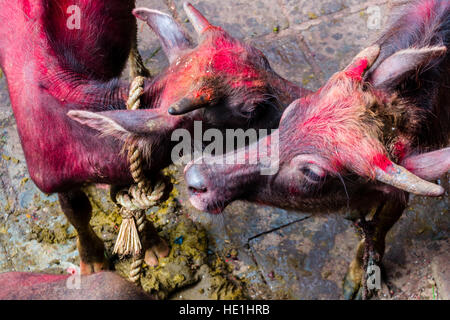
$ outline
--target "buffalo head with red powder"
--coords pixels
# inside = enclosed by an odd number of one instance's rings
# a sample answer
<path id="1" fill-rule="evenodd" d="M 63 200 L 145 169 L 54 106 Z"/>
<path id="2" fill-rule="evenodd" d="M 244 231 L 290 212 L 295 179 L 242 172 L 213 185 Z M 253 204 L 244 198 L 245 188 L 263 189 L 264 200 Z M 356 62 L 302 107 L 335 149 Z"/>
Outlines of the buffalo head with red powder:
<path id="1" fill-rule="evenodd" d="M 292 91 L 298 92 L 303 91 L 277 75 L 271 68 L 265 56 L 257 49 L 232 37 L 221 28 L 210 24 L 205 17 L 190 4 L 185 3 L 184 8 L 198 35 L 198 45 L 194 46 L 177 22 L 169 16 L 160 12 L 144 8 L 136 8 L 133 13 L 139 18 L 147 22 L 159 37 L 170 64 L 168 68 L 155 78 L 146 82 L 141 103 L 142 112 L 119 110 L 96 113 L 85 111 L 72 111 L 68 115 L 78 121 L 104 132 L 122 137 L 126 133 L 145 134 L 154 132 L 160 135 L 165 132 L 170 132 L 178 127 L 189 127 L 190 120 L 203 120 L 205 126 L 233 128 L 252 127 L 277 127 L 283 108 L 299 96 L 291 97 Z"/>
<path id="2" fill-rule="evenodd" d="M 444 192 L 442 187 L 422 179 L 435 179 L 450 168 L 448 149 L 413 156 L 419 149 L 421 128 L 426 125 L 426 116 L 420 107 L 409 104 L 410 100 L 399 97 L 396 88 L 424 64 L 436 64 L 445 55 L 446 47 L 435 47 L 401 50 L 374 66 L 370 73 L 366 72 L 378 57 L 380 48 L 377 44 L 358 54 L 348 67 L 332 76 L 326 84 L 315 93 L 295 101 L 285 110 L 278 129 L 272 136 L 279 136 L 278 156 L 270 155 L 273 167 L 280 168 L 272 175 L 261 175 L 261 168 L 268 165 L 260 157 L 258 150 L 274 150 L 266 146 L 278 140 L 272 139 L 270 135 L 247 147 L 225 155 L 221 163 L 217 157 L 198 159 L 186 167 L 185 176 L 189 189 L 191 203 L 199 209 L 217 213 L 233 200 L 240 199 L 291 209 L 314 211 L 336 210 L 348 206 L 359 208 L 372 205 L 382 197 L 389 195 L 404 196 L 401 190 L 420 195 L 439 196 Z M 226 165 L 237 156 L 243 159 L 257 159 L 253 163 Z"/>

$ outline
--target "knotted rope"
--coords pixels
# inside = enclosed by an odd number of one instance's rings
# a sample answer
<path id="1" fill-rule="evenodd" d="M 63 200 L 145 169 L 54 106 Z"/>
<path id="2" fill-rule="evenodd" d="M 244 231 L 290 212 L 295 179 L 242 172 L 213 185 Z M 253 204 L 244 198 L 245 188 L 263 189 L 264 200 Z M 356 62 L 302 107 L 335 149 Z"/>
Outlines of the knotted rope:
<path id="1" fill-rule="evenodd" d="M 165 185 L 162 181 L 158 181 L 153 188 L 151 182 L 145 177 L 143 169 L 143 157 L 138 147 L 133 142 L 128 148 L 128 158 L 131 174 L 135 183 L 128 188 L 120 190 L 116 195 L 116 201 L 121 207 L 122 222 L 120 228 L 113 252 L 118 254 L 121 258 L 128 255 L 132 255 L 134 260 L 131 266 L 129 277 L 133 283 L 138 283 L 142 269 L 142 265 L 144 260 L 145 249 L 142 245 L 146 243 L 145 234 L 146 219 L 145 210 L 156 205 L 164 193 Z M 130 88 L 129 97 L 127 101 L 127 109 L 132 110 L 138 109 L 140 105 L 140 98 L 144 91 L 143 87 L 144 81 L 144 77 L 138 76 L 133 81 Z"/>

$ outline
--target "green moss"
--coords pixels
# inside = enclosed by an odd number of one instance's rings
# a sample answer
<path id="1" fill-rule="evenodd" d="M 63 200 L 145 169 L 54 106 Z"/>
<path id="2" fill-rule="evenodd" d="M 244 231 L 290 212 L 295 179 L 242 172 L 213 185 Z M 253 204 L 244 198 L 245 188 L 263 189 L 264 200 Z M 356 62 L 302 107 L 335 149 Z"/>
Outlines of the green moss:
<path id="1" fill-rule="evenodd" d="M 245 298 L 242 288 L 236 285 L 222 276 L 214 276 L 211 286 L 211 290 L 210 298 L 216 300 L 239 300 Z"/>
<path id="2" fill-rule="evenodd" d="M 17 164 L 21 161 L 20 160 L 14 157 L 3 154 L 0 156 L 4 159 L 3 160 L 7 161 L 11 161 L 15 164 Z"/>
<path id="3" fill-rule="evenodd" d="M 56 223 L 54 224 L 52 230 L 45 227 L 41 227 L 41 226 L 33 222 L 29 236 L 29 240 L 36 240 L 40 242 L 51 244 L 57 243 L 60 244 L 67 243 L 65 242 L 69 239 L 75 238 L 76 236 L 75 232 L 68 232 L 69 225 L 67 222 L 66 224 Z"/>
<path id="4" fill-rule="evenodd" d="M 20 187 L 23 187 L 29 180 L 29 178 L 27 177 L 25 177 L 21 179 L 20 183 Z"/>
<path id="5" fill-rule="evenodd" d="M 315 13 L 311 12 L 308 12 L 308 18 L 312 20 L 313 19 L 317 19 L 318 17 Z"/>
<path id="6" fill-rule="evenodd" d="M 5 204 L 3 208 L 4 212 L 8 212 L 7 213 L 11 211 L 11 203 L 9 199 L 7 199 L 7 203 Z"/>

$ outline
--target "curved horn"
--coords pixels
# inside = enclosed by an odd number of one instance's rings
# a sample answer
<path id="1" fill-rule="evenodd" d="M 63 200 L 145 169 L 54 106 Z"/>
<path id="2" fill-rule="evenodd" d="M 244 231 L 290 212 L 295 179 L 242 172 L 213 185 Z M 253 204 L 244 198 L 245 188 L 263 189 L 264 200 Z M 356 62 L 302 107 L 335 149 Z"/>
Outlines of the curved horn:
<path id="1" fill-rule="evenodd" d="M 172 104 L 168 110 L 169 115 L 182 115 L 195 110 L 205 107 L 205 102 L 201 99 L 195 99 L 184 98 L 179 101 L 179 102 Z"/>
<path id="2" fill-rule="evenodd" d="M 194 28 L 198 34 L 202 34 L 206 28 L 210 27 L 211 25 L 207 19 L 191 4 L 187 2 L 183 3 L 183 7 L 188 17 Z"/>
<path id="3" fill-rule="evenodd" d="M 413 174 L 403 167 L 393 163 L 385 171 L 380 168 L 376 168 L 375 172 L 377 180 L 400 189 L 417 195 L 428 196 L 439 196 L 444 193 L 444 189 L 440 186 L 430 182 L 424 180 Z"/>
<path id="4" fill-rule="evenodd" d="M 210 90 L 202 90 L 204 91 L 192 92 L 173 104 L 169 107 L 168 112 L 171 115 L 182 115 L 195 110 L 206 107 L 208 104 L 213 103 L 216 97 L 217 93 Z"/>
<path id="5" fill-rule="evenodd" d="M 360 52 L 354 57 L 352 61 L 343 71 L 350 77 L 354 79 L 361 80 L 363 75 L 372 65 L 376 60 L 380 52 L 380 47 L 376 44 L 366 48 Z"/>
<path id="6" fill-rule="evenodd" d="M 353 65 L 354 63 L 359 61 L 362 59 L 366 59 L 368 62 L 368 67 L 370 67 L 376 60 L 380 52 L 380 46 L 376 44 L 361 50 L 352 60 L 352 62 L 344 69 L 346 70 L 350 69 Z"/>
<path id="7" fill-rule="evenodd" d="M 143 8 L 137 8 L 133 10 L 133 14 L 138 18 L 146 22 L 158 37 L 161 42 L 162 47 L 170 62 L 172 62 L 179 56 L 181 52 L 192 47 L 189 39 L 184 32 L 183 28 L 170 16 L 162 12 L 142 7 Z"/>

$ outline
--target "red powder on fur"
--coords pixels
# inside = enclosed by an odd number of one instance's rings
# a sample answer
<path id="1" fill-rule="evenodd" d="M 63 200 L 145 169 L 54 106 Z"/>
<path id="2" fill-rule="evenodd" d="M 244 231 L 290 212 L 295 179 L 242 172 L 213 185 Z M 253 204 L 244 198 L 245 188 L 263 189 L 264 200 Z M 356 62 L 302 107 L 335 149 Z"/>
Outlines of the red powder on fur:
<path id="1" fill-rule="evenodd" d="M 299 189 L 293 186 L 289 186 L 289 191 L 290 195 L 295 196 L 299 194 Z"/>
<path id="2" fill-rule="evenodd" d="M 424 1 L 418 5 L 416 10 L 417 10 L 418 15 L 423 18 L 428 19 L 430 18 L 433 11 L 433 9 L 435 5 L 435 1 L 433 0 L 427 0 L 429 1 Z M 414 19 L 418 19 L 416 16 Z"/>
<path id="3" fill-rule="evenodd" d="M 386 171 L 391 165 L 392 167 L 392 162 L 390 161 L 386 155 L 382 154 L 378 154 L 373 158 L 372 162 L 374 166 L 378 167 L 384 171 Z"/>
<path id="4" fill-rule="evenodd" d="M 212 25 L 210 25 L 206 27 L 202 30 L 202 33 L 206 32 L 206 31 L 221 32 L 224 30 L 221 27 Z"/>
<path id="5" fill-rule="evenodd" d="M 398 159 L 398 161 L 401 161 L 404 157 L 406 153 L 406 148 L 405 144 L 399 141 L 400 142 L 395 143 L 394 147 L 393 148 L 393 153 Z"/>
<path id="6" fill-rule="evenodd" d="M 70 276 L 66 275 L 61 275 L 41 274 L 24 274 L 23 280 L 25 280 L 20 284 L 23 286 L 30 286 L 38 284 L 55 282 L 61 280 L 66 279 Z"/>
<path id="7" fill-rule="evenodd" d="M 331 167 L 335 172 L 339 172 L 343 170 L 344 167 L 339 159 L 335 158 L 334 158 L 331 163 Z"/>
<path id="8" fill-rule="evenodd" d="M 194 97 L 197 99 L 201 97 L 202 97 L 205 102 L 208 101 L 210 101 L 212 97 L 212 89 L 208 88 L 197 91 L 194 95 Z"/>
<path id="9" fill-rule="evenodd" d="M 368 64 L 368 60 L 364 58 L 363 58 L 353 64 L 353 65 L 350 69 L 345 72 L 346 75 L 352 79 L 358 81 L 362 81 L 362 75 L 365 69 L 367 68 Z"/>
<path id="10" fill-rule="evenodd" d="M 237 58 L 228 52 L 222 52 L 224 53 L 219 53 L 215 55 L 214 60 L 214 69 L 218 71 L 224 72 L 231 76 L 239 76 L 242 78 L 247 79 L 258 76 L 252 68 L 241 65 L 239 65 Z"/>

